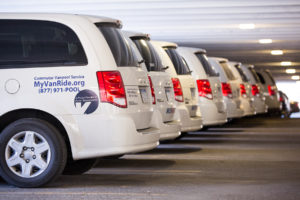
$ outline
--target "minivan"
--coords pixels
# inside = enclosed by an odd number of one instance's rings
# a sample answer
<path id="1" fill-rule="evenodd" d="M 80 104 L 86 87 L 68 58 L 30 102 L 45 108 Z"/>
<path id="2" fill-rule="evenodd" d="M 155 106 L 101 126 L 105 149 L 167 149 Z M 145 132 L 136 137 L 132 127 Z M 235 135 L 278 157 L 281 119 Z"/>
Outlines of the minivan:
<path id="1" fill-rule="evenodd" d="M 143 61 L 141 64 L 143 69 L 148 73 L 148 77 L 150 82 L 152 97 L 152 101 L 154 108 L 154 113 L 151 122 L 151 126 L 155 127 L 159 129 L 160 137 L 160 141 L 176 139 L 181 133 L 180 122 L 175 119 L 176 104 L 171 76 L 166 72 L 158 55 L 154 48 L 150 42 L 150 35 L 141 33 L 133 32 L 126 31 L 125 34 L 131 39 L 136 50 L 139 60 Z"/>
<path id="2" fill-rule="evenodd" d="M 227 122 L 227 116 L 226 105 L 223 98 L 221 87 L 221 83 L 219 77 L 219 75 L 214 68 L 208 61 L 206 56 L 206 52 L 204 49 L 185 47 L 178 47 L 178 52 L 185 60 L 192 71 L 192 75 L 195 80 L 197 86 L 198 96 L 198 102 L 203 120 L 203 125 L 206 126 L 220 125 Z"/>
<path id="3" fill-rule="evenodd" d="M 268 113 L 271 115 L 275 114 L 276 115 L 280 115 L 281 111 L 281 107 L 280 100 L 279 102 L 280 97 L 275 81 L 272 76 L 269 70 L 260 70 L 256 69 L 256 72 L 263 86 L 262 89 L 264 95 L 266 99 L 265 101 L 268 106 Z"/>
<path id="4" fill-rule="evenodd" d="M 80 174 L 91 168 L 98 157 L 145 151 L 156 147 L 159 143 L 159 131 L 150 125 L 153 113 L 150 84 L 146 73 L 140 66 L 133 51 L 129 46 L 120 30 L 123 24 L 118 20 L 102 17 L 66 14 L 21 14 L 7 13 L 0 15 L 0 93 L 2 105 L 0 109 L 0 173 L 3 179 L 9 183 L 21 187 L 36 187 L 41 186 L 52 181 L 62 173 L 69 174 Z"/>
<path id="5" fill-rule="evenodd" d="M 229 61 L 229 67 L 230 67 L 232 72 L 237 79 L 238 82 L 240 87 L 240 96 L 239 96 L 241 103 L 241 108 L 244 112 L 243 116 L 251 116 L 255 114 L 255 109 L 253 103 L 254 100 L 251 95 L 251 86 L 247 77 L 241 67 L 241 63 L 239 62 Z"/>
<path id="6" fill-rule="evenodd" d="M 262 91 L 262 85 L 260 82 L 259 78 L 254 69 L 254 66 L 252 65 L 241 64 L 243 65 L 241 67 L 248 79 L 251 86 L 251 92 L 250 94 L 253 99 L 253 104 L 255 111 L 256 114 L 263 114 L 267 112 L 268 108 L 268 107 L 265 102 L 265 98 Z"/>
<path id="7" fill-rule="evenodd" d="M 244 112 L 243 111 L 240 106 L 241 106 L 240 93 L 240 86 L 237 79 L 232 72 L 230 67 L 228 63 L 228 59 L 224 58 L 214 57 L 208 57 L 208 59 L 210 63 L 216 70 L 220 75 L 220 79 L 222 86 L 222 91 L 226 105 L 227 109 L 227 118 L 230 120 L 234 118 L 238 118 L 242 117 Z"/>
<path id="8" fill-rule="evenodd" d="M 176 104 L 176 109 L 175 116 L 177 120 L 181 122 L 181 132 L 195 131 L 199 130 L 203 127 L 201 114 L 200 109 L 197 104 L 197 100 L 196 87 L 195 81 L 191 75 L 191 71 L 188 66 L 184 59 L 181 57 L 177 51 L 177 44 L 169 42 L 157 41 L 151 41 L 151 42 L 158 53 L 162 62 L 166 72 L 172 77 L 172 81 L 173 85 Z"/>

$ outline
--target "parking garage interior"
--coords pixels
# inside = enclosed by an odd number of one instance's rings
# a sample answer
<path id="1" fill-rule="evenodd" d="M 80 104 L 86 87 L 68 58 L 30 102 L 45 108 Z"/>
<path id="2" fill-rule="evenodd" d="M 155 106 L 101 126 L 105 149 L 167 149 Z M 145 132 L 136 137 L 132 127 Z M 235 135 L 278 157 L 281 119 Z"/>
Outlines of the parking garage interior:
<path id="1" fill-rule="evenodd" d="M 300 114 L 295 112 L 288 118 L 283 118 L 276 116 L 256 116 L 236 119 L 225 125 L 211 127 L 195 132 L 189 132 L 182 137 L 173 141 L 162 142 L 156 149 L 142 153 L 125 155 L 118 159 L 112 158 L 100 158 L 93 169 L 82 175 L 61 175 L 58 180 L 42 188 L 28 189 L 18 188 L 7 184 L 4 180 L 0 180 L 0 200 L 63 199 L 79 200 L 84 199 L 213 199 L 229 200 L 238 199 L 296 200 L 300 198 L 300 136 L 299 132 Z M 179 0 L 175 1 L 167 0 L 110 0 L 47 0 L 43 1 L 31 0 L 26 1 L 12 0 L 0 2 L 0 12 L 46 12 L 97 15 L 110 17 L 122 20 L 124 30 L 137 31 L 150 34 L 151 39 L 174 42 L 181 46 L 196 47 L 206 49 L 208 56 L 226 57 L 230 60 L 254 65 L 256 69 L 268 69 L 274 77 L 278 88 L 287 94 L 291 101 L 300 101 L 300 0 L 259 0 L 246 1 L 230 0 L 203 1 L 193 0 Z"/>

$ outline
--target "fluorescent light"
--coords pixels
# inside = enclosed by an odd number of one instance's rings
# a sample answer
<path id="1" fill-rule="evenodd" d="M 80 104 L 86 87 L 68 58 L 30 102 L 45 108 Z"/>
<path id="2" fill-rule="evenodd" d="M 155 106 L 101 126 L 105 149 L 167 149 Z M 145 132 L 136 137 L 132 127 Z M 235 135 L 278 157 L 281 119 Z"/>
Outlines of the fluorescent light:
<path id="1" fill-rule="evenodd" d="M 255 24 L 240 24 L 239 27 L 241 29 L 254 29 L 255 28 Z"/>
<path id="2" fill-rule="evenodd" d="M 267 44 L 272 43 L 272 39 L 260 39 L 259 42 L 261 44 Z"/>
<path id="3" fill-rule="evenodd" d="M 291 66 L 293 64 L 289 61 L 282 61 L 281 64 L 281 66 Z"/>
<path id="4" fill-rule="evenodd" d="M 283 55 L 283 51 L 281 50 L 272 50 L 271 53 L 273 55 Z"/>
<path id="5" fill-rule="evenodd" d="M 296 70 L 294 69 L 286 69 L 286 73 L 291 74 L 297 73 L 296 72 Z"/>
<path id="6" fill-rule="evenodd" d="M 290 78 L 293 80 L 299 80 L 300 78 L 300 76 L 299 75 L 295 75 Z"/>

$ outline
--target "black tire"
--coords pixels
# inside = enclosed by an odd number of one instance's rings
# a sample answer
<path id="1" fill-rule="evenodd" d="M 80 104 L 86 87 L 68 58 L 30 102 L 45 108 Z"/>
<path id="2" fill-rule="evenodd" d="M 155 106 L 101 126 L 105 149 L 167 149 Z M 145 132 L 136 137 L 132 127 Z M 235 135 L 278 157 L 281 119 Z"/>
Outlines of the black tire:
<path id="1" fill-rule="evenodd" d="M 182 134 L 173 140 L 177 141 L 184 137 L 188 135 L 188 132 L 182 132 L 180 133 Z"/>
<path id="2" fill-rule="evenodd" d="M 100 158 L 103 159 L 114 160 L 119 159 L 125 155 L 126 154 L 118 154 L 120 155 L 107 156 Z"/>
<path id="3" fill-rule="evenodd" d="M 0 135 L 0 174 L 4 180 L 10 184 L 20 187 L 26 188 L 39 187 L 49 183 L 57 178 L 62 172 L 65 166 L 67 158 L 67 154 L 66 145 L 61 135 L 57 129 L 52 125 L 44 120 L 33 118 L 24 118 L 16 121 L 10 124 L 4 129 Z M 7 163 L 5 150 L 6 151 L 8 142 L 16 135 L 26 131 L 31 131 L 36 133 L 43 137 L 48 144 L 49 149 L 51 153 L 51 156 L 49 156 L 49 161 L 45 169 L 41 171 L 41 173 L 36 176 L 28 177 L 23 177 L 20 175 L 18 175 L 10 169 Z M 32 167 L 30 173 L 33 173 L 34 169 Z"/>
<path id="4" fill-rule="evenodd" d="M 97 159 L 89 159 L 75 160 L 75 161 L 71 158 L 69 158 L 66 165 L 64 170 L 63 173 L 65 175 L 78 175 L 82 174 L 86 172 L 92 168 L 94 167 L 97 162 Z"/>

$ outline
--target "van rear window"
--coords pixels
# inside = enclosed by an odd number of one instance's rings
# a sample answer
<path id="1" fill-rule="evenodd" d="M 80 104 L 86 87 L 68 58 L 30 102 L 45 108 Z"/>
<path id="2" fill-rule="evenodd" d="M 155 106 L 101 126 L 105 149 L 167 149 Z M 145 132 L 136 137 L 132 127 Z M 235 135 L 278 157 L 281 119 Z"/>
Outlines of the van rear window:
<path id="1" fill-rule="evenodd" d="M 269 71 L 265 71 L 267 75 L 270 79 L 273 85 L 276 85 L 275 81 L 272 76 L 270 72 Z"/>
<path id="2" fill-rule="evenodd" d="M 70 66 L 76 66 L 87 65 L 87 58 L 83 48 L 75 32 L 65 25 L 55 22 L 35 20 L 0 20 L 0 68 L 16 68 L 39 67 Z"/>
<path id="3" fill-rule="evenodd" d="M 240 64 L 235 64 L 234 66 L 237 70 L 241 77 L 243 81 L 244 82 L 248 82 L 249 81 L 246 75 L 242 69 Z"/>
<path id="4" fill-rule="evenodd" d="M 235 80 L 236 78 L 233 74 L 230 68 L 231 67 L 229 67 L 227 62 L 220 62 L 220 64 L 225 72 L 226 75 L 229 80 Z"/>
<path id="5" fill-rule="evenodd" d="M 166 53 L 167 53 L 172 61 L 173 64 L 178 75 L 190 74 L 191 71 L 190 70 L 187 64 L 183 58 L 177 52 L 175 48 L 165 48 Z"/>
<path id="6" fill-rule="evenodd" d="M 260 83 L 260 80 L 256 72 L 253 68 L 250 67 L 248 68 L 255 79 L 256 82 L 259 83 Z"/>
<path id="7" fill-rule="evenodd" d="M 208 62 L 208 60 L 207 56 L 203 53 L 197 53 L 195 54 L 201 63 L 207 75 L 212 77 L 215 76 L 219 76 L 219 75 L 215 70 L 212 65 Z"/>
<path id="8" fill-rule="evenodd" d="M 148 71 L 162 71 L 163 66 L 161 61 L 159 57 L 153 47 L 150 43 L 149 40 L 138 38 L 132 38 L 133 41 L 137 47 L 142 56 L 145 61 L 146 66 Z"/>
<path id="9" fill-rule="evenodd" d="M 125 38 L 118 27 L 115 24 L 111 23 L 96 23 L 96 25 L 101 32 L 104 36 L 109 46 L 114 57 L 116 63 L 118 67 L 137 67 L 138 65 L 138 60 L 133 50 L 130 46 L 128 41 Z"/>
<path id="10" fill-rule="evenodd" d="M 263 84 L 267 83 L 266 82 L 262 74 L 258 72 L 256 72 L 259 78 L 261 83 Z"/>

